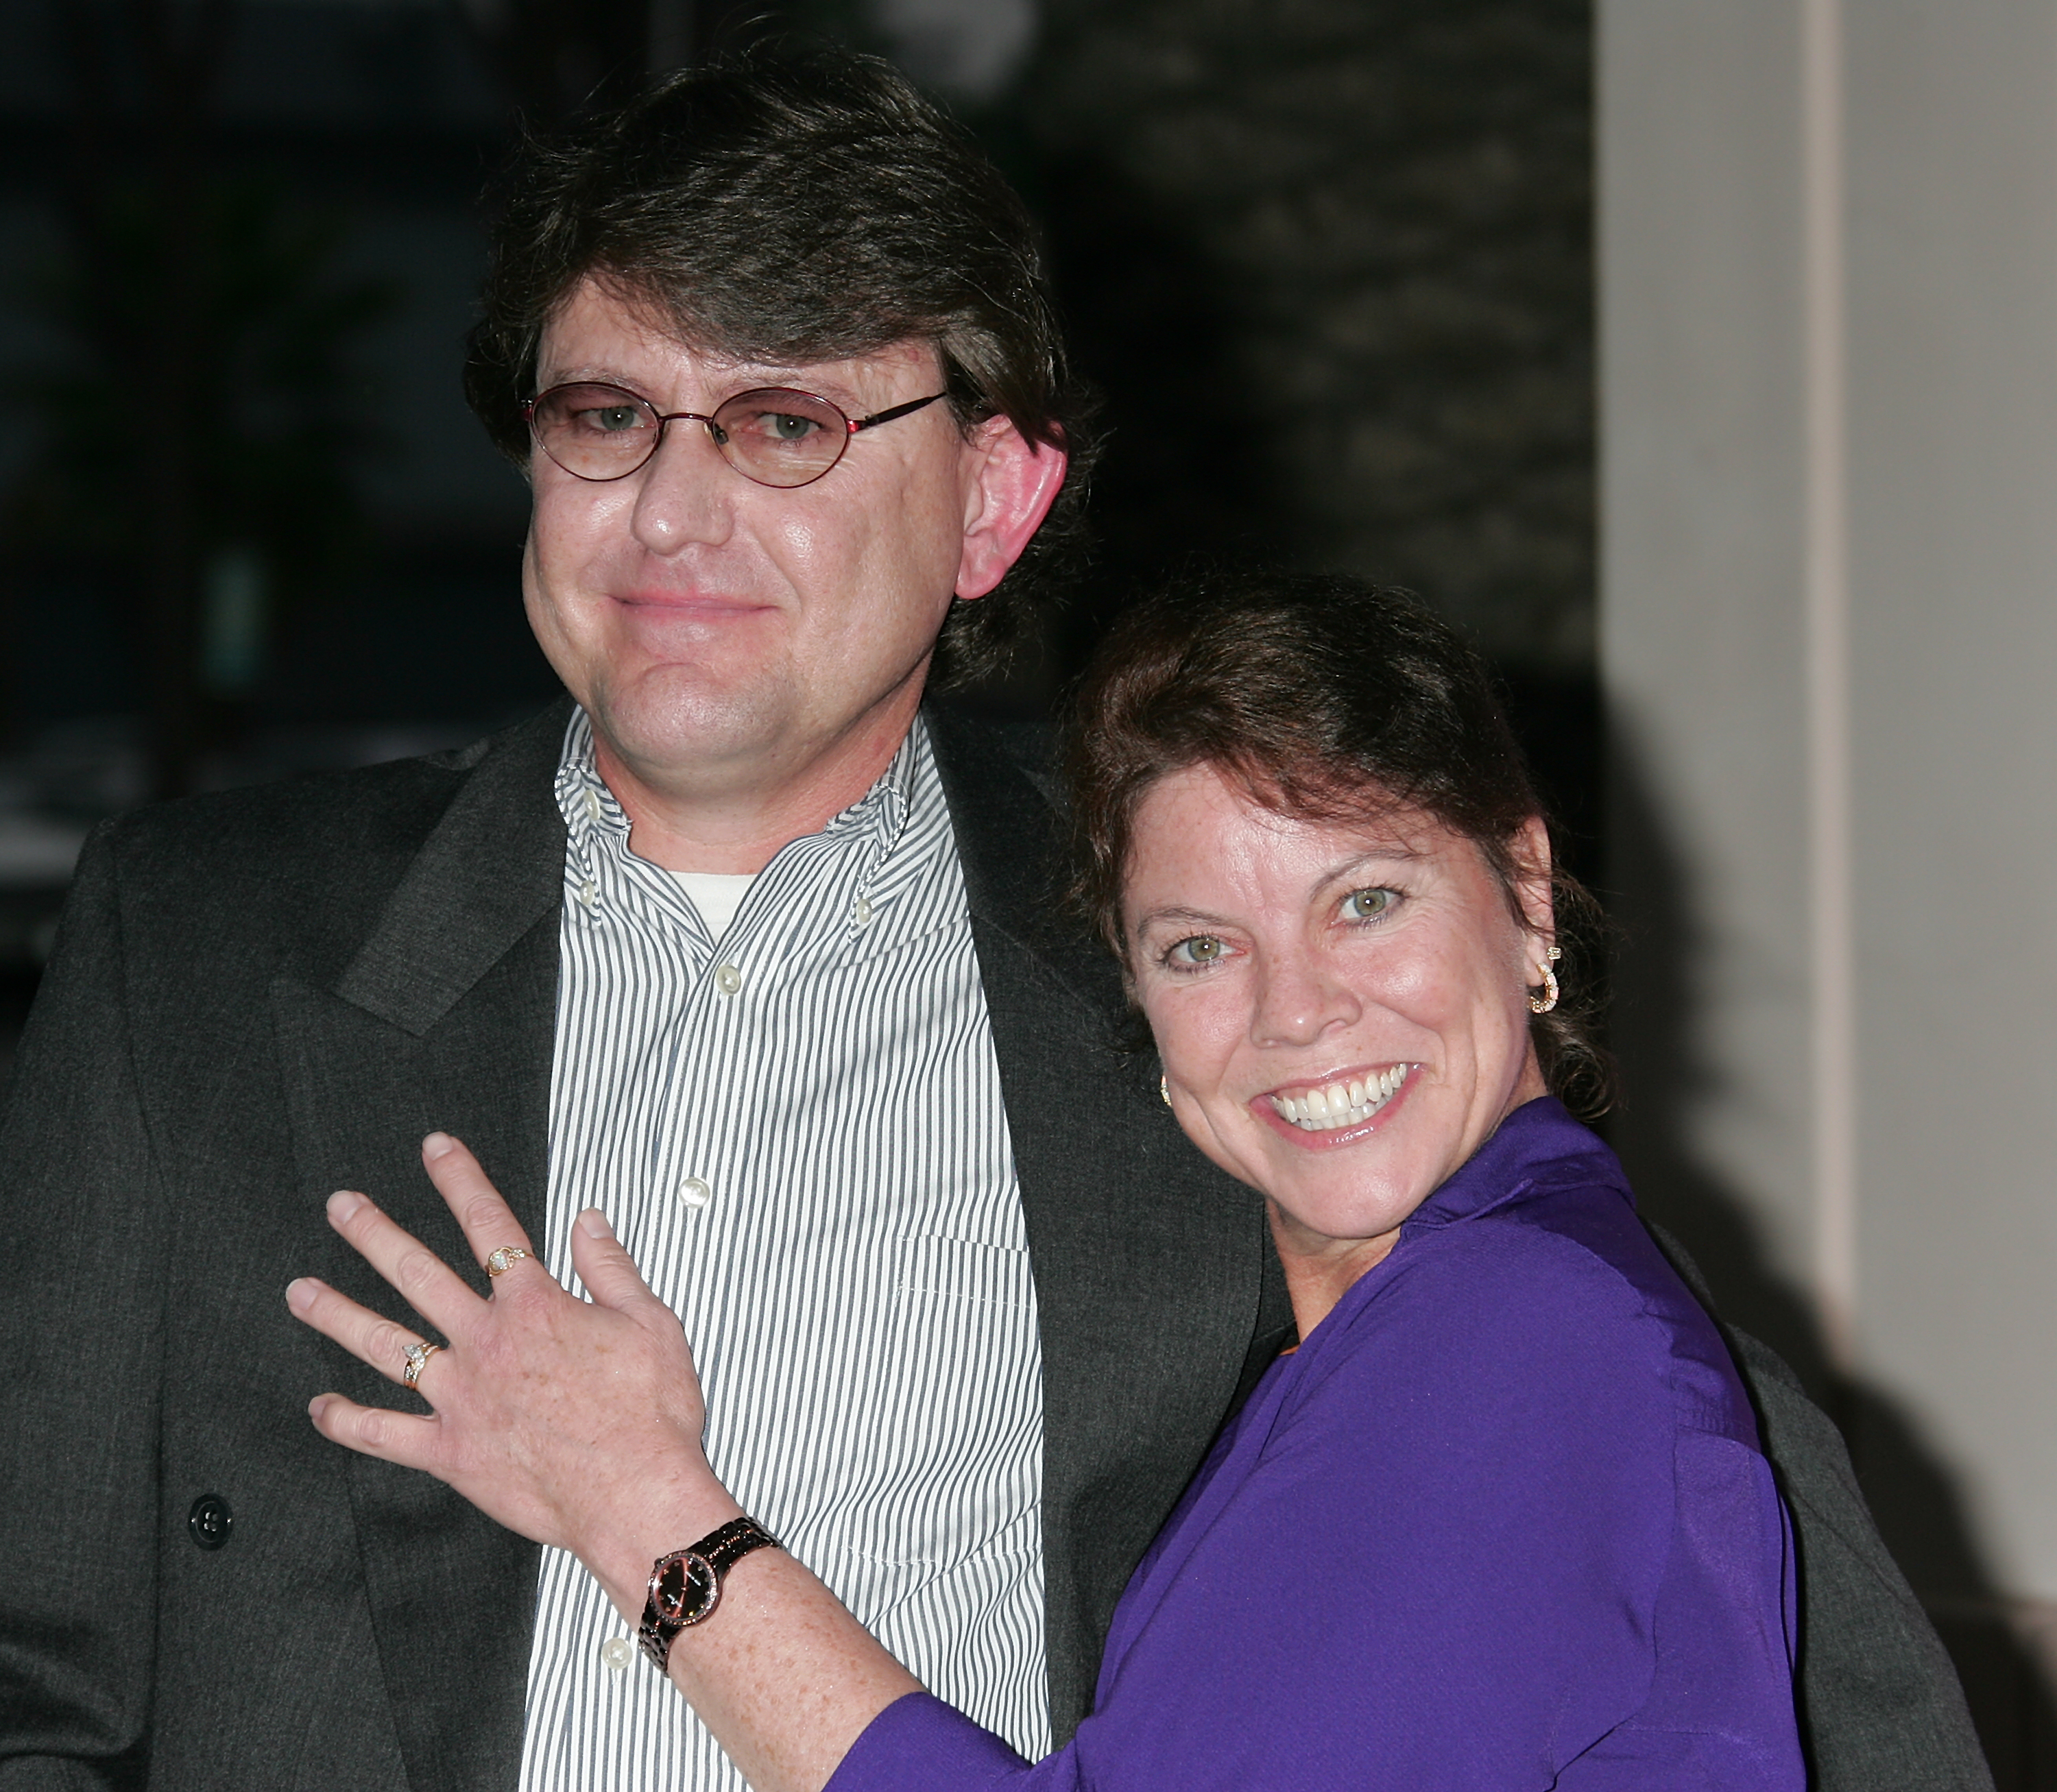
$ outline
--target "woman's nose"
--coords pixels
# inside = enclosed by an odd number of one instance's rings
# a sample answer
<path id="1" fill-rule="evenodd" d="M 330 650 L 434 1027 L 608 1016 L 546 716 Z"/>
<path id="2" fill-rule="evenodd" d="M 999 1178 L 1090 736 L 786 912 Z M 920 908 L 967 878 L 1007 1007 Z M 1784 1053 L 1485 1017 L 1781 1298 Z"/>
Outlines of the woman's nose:
<path id="1" fill-rule="evenodd" d="M 1298 954 L 1270 959 L 1262 968 L 1250 1027 L 1253 1041 L 1259 1045 L 1296 1045 L 1312 1042 L 1332 1026 L 1350 1023 L 1361 1015 L 1361 1003 L 1346 983 L 1333 974 L 1316 954 Z"/>
<path id="2" fill-rule="evenodd" d="M 733 526 L 731 504 L 740 476 L 729 466 L 702 421 L 682 419 L 669 422 L 655 455 L 635 477 L 640 482 L 631 525 L 637 542 L 652 553 L 668 556 L 694 543 L 717 544 L 727 539 Z"/>

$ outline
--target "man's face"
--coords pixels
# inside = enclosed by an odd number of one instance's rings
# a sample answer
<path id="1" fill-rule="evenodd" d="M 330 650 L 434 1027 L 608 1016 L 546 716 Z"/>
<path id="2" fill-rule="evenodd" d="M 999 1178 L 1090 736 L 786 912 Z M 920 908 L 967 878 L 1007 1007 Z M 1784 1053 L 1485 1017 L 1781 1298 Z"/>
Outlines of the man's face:
<path id="1" fill-rule="evenodd" d="M 604 749 L 651 788 L 797 779 L 872 727 L 905 728 L 953 593 L 991 588 L 968 542 L 989 505 L 981 481 L 1003 423 L 965 436 L 941 403 L 855 435 L 838 464 L 815 483 L 789 490 L 756 485 L 727 464 L 703 423 L 672 422 L 655 458 L 635 474 L 604 484 L 577 478 L 537 451 L 530 462 L 534 505 L 523 572 L 528 617 L 551 664 L 591 716 Z M 660 413 L 711 413 L 725 399 L 749 389 L 783 386 L 814 392 L 858 418 L 942 390 L 935 354 L 926 345 L 906 344 L 854 359 L 797 367 L 742 363 L 692 349 L 657 330 L 622 299 L 587 282 L 545 330 L 538 352 L 537 390 L 577 380 L 616 384 L 650 400 Z"/>

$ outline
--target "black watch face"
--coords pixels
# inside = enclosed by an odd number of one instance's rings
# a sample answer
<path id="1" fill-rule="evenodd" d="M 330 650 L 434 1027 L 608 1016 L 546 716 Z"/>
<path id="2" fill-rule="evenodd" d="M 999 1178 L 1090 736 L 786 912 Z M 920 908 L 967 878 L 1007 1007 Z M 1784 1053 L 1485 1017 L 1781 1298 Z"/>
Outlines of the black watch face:
<path id="1" fill-rule="evenodd" d="M 719 1596 L 719 1580 L 714 1568 L 704 1557 L 690 1552 L 684 1552 L 666 1562 L 656 1578 L 651 1596 L 659 1619 L 666 1624 L 682 1625 L 695 1624 L 711 1612 Z"/>

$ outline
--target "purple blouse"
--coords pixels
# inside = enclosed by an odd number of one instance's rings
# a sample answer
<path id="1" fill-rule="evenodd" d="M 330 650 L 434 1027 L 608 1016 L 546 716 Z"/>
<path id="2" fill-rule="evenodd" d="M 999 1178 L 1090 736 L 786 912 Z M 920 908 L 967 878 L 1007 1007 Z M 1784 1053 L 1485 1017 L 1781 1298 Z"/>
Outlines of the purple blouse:
<path id="1" fill-rule="evenodd" d="M 1169 1792 L 1562 1788 L 1566 1792 L 1805 1788 L 1792 1698 L 1794 1594 L 1790 1532 L 1743 1390 L 1718 1335 L 1643 1230 L 1618 1161 L 1553 1099 L 1522 1106 L 1408 1221 L 1389 1257 L 1358 1280 L 1298 1351 L 1274 1364 L 1211 1455 L 1131 1581 L 1112 1620 L 1092 1712 L 1065 1747 L 1033 1766 L 951 1707 L 918 1692 L 887 1707 L 858 1739 L 830 1782 L 831 1792 Z"/>

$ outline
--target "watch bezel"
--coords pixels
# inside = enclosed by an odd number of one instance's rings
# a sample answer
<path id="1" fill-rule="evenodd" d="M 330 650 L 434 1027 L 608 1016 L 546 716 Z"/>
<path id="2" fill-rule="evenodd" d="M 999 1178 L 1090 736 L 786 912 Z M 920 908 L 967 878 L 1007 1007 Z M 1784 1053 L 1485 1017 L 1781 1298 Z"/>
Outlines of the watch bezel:
<path id="1" fill-rule="evenodd" d="M 698 1551 L 690 1549 L 676 1551 L 657 1562 L 648 1584 L 648 1596 L 651 1612 L 658 1622 L 676 1628 L 687 1628 L 704 1621 L 718 1606 L 722 1592 L 722 1579 L 714 1564 Z M 680 1582 L 675 1590 L 667 1583 L 675 1572 Z"/>

